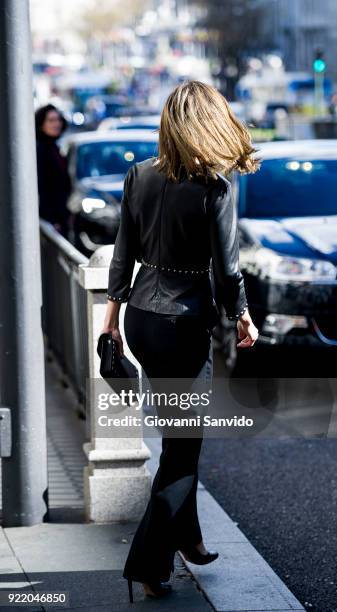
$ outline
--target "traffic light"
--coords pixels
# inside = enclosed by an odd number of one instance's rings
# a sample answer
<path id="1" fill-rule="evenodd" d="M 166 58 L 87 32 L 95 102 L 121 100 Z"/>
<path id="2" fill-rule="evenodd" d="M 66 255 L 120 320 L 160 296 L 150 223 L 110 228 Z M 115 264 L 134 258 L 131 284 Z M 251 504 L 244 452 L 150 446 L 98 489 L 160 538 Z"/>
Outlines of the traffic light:
<path id="1" fill-rule="evenodd" d="M 326 61 L 325 63 L 323 52 L 320 50 L 316 50 L 316 51 L 313 63 L 313 69 L 315 73 L 322 73 L 325 71 L 326 67 Z"/>

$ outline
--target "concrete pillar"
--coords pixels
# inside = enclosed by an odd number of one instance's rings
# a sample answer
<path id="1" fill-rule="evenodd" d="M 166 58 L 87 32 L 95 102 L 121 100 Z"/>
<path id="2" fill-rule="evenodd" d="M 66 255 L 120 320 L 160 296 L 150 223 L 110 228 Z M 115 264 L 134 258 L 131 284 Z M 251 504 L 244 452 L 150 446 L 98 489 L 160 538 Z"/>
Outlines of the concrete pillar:
<path id="1" fill-rule="evenodd" d="M 28 0 L 1 0 L 0 5 L 0 249 L 0 392 L 2 406 L 10 409 L 12 442 L 12 453 L 2 459 L 2 519 L 4 527 L 31 526 L 48 519 L 48 484 L 43 333 L 41 326 L 41 305 L 42 301 L 37 178 L 32 87 L 31 44 Z"/>
<path id="2" fill-rule="evenodd" d="M 92 407 L 89 406 L 90 418 L 90 440 L 82 446 L 88 458 L 88 465 L 84 470 L 84 488 L 86 515 L 88 521 L 98 522 L 135 521 L 140 519 L 144 511 L 150 494 L 151 476 L 145 464 L 151 453 L 141 438 L 123 438 L 99 437 Z M 97 341 L 102 328 L 106 309 L 109 264 L 113 253 L 113 244 L 99 248 L 91 257 L 88 264 L 80 264 L 79 269 L 79 282 L 87 291 L 88 328 L 89 370 L 90 379 L 99 379 L 99 357 L 97 353 Z M 125 341 L 123 321 L 126 304 L 123 303 L 120 312 L 120 329 L 123 337 L 125 355 L 140 369 L 139 365 L 130 352 Z M 135 274 L 139 267 L 135 266 Z"/>

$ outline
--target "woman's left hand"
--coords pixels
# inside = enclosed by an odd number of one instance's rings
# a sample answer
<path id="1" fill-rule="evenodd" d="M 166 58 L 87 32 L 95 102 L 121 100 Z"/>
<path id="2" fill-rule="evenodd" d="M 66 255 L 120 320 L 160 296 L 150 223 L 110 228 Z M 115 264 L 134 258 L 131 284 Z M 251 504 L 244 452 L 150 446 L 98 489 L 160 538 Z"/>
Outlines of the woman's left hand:
<path id="1" fill-rule="evenodd" d="M 237 345 L 237 347 L 242 348 L 246 348 L 254 346 L 255 343 L 258 338 L 259 333 L 252 320 L 247 309 L 244 314 L 240 316 L 237 325 L 238 337 L 240 341 Z"/>

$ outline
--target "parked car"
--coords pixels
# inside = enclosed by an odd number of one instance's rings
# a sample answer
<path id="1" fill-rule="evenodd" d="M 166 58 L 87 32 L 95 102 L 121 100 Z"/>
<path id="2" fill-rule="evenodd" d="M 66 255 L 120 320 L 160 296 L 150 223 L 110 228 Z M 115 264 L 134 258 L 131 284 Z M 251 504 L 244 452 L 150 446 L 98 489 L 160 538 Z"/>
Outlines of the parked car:
<path id="1" fill-rule="evenodd" d="M 284 102 L 276 103 L 278 102 L 273 102 L 266 105 L 265 111 L 261 119 L 258 123 L 258 127 L 265 129 L 276 129 L 276 123 L 275 119 L 276 117 L 276 113 L 281 110 L 288 115 L 292 109 L 291 105 Z"/>
<path id="2" fill-rule="evenodd" d="M 154 130 L 159 128 L 160 122 L 160 115 L 148 115 L 144 116 L 137 116 L 113 117 L 108 118 L 103 120 L 99 125 L 97 129 L 99 130 L 122 129 L 143 129 Z"/>
<path id="3" fill-rule="evenodd" d="M 86 125 L 92 129 L 96 129 L 100 122 L 106 118 L 117 117 L 126 111 L 130 105 L 127 96 L 119 94 L 110 94 L 108 95 L 99 95 L 90 97 L 85 104 L 85 111 Z"/>
<path id="4" fill-rule="evenodd" d="M 244 275 L 250 311 L 260 333 L 256 349 L 260 346 L 325 347 L 335 351 L 337 344 L 337 140 L 304 140 L 261 143 L 257 146 L 262 162 L 260 170 L 253 174 L 232 176 L 233 195 L 238 207 L 240 244 L 240 265 Z M 234 368 L 238 355 L 236 348 L 236 329 L 223 316 L 223 325 L 216 330 L 215 335 L 222 346 L 229 368 Z"/>
<path id="5" fill-rule="evenodd" d="M 62 151 L 68 155 L 69 170 L 73 184 L 73 191 L 68 201 L 68 207 L 73 214 L 73 242 L 78 249 L 89 256 L 101 245 L 113 243 L 116 237 L 120 219 L 120 205 L 123 192 L 124 179 L 130 166 L 149 157 L 157 155 L 157 135 L 145 130 L 129 130 L 125 132 L 120 130 L 106 132 L 98 131 L 72 135 L 62 143 Z"/>

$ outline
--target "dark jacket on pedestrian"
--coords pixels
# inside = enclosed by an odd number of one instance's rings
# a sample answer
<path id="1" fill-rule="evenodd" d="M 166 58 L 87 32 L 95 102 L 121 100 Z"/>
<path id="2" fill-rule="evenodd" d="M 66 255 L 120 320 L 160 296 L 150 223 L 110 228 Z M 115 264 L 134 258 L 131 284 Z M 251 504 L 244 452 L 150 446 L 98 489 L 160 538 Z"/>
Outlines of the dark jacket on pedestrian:
<path id="1" fill-rule="evenodd" d="M 40 217 L 53 224 L 60 224 L 62 228 L 62 233 L 66 233 L 69 216 L 69 212 L 66 206 L 67 200 L 71 191 L 71 182 L 67 167 L 67 161 L 65 157 L 61 155 L 55 138 L 48 136 L 40 129 L 43 122 L 42 117 L 39 119 L 37 112 L 36 117 L 37 170 L 38 176 L 39 208 Z M 65 130 L 66 123 L 63 118 Z"/>

